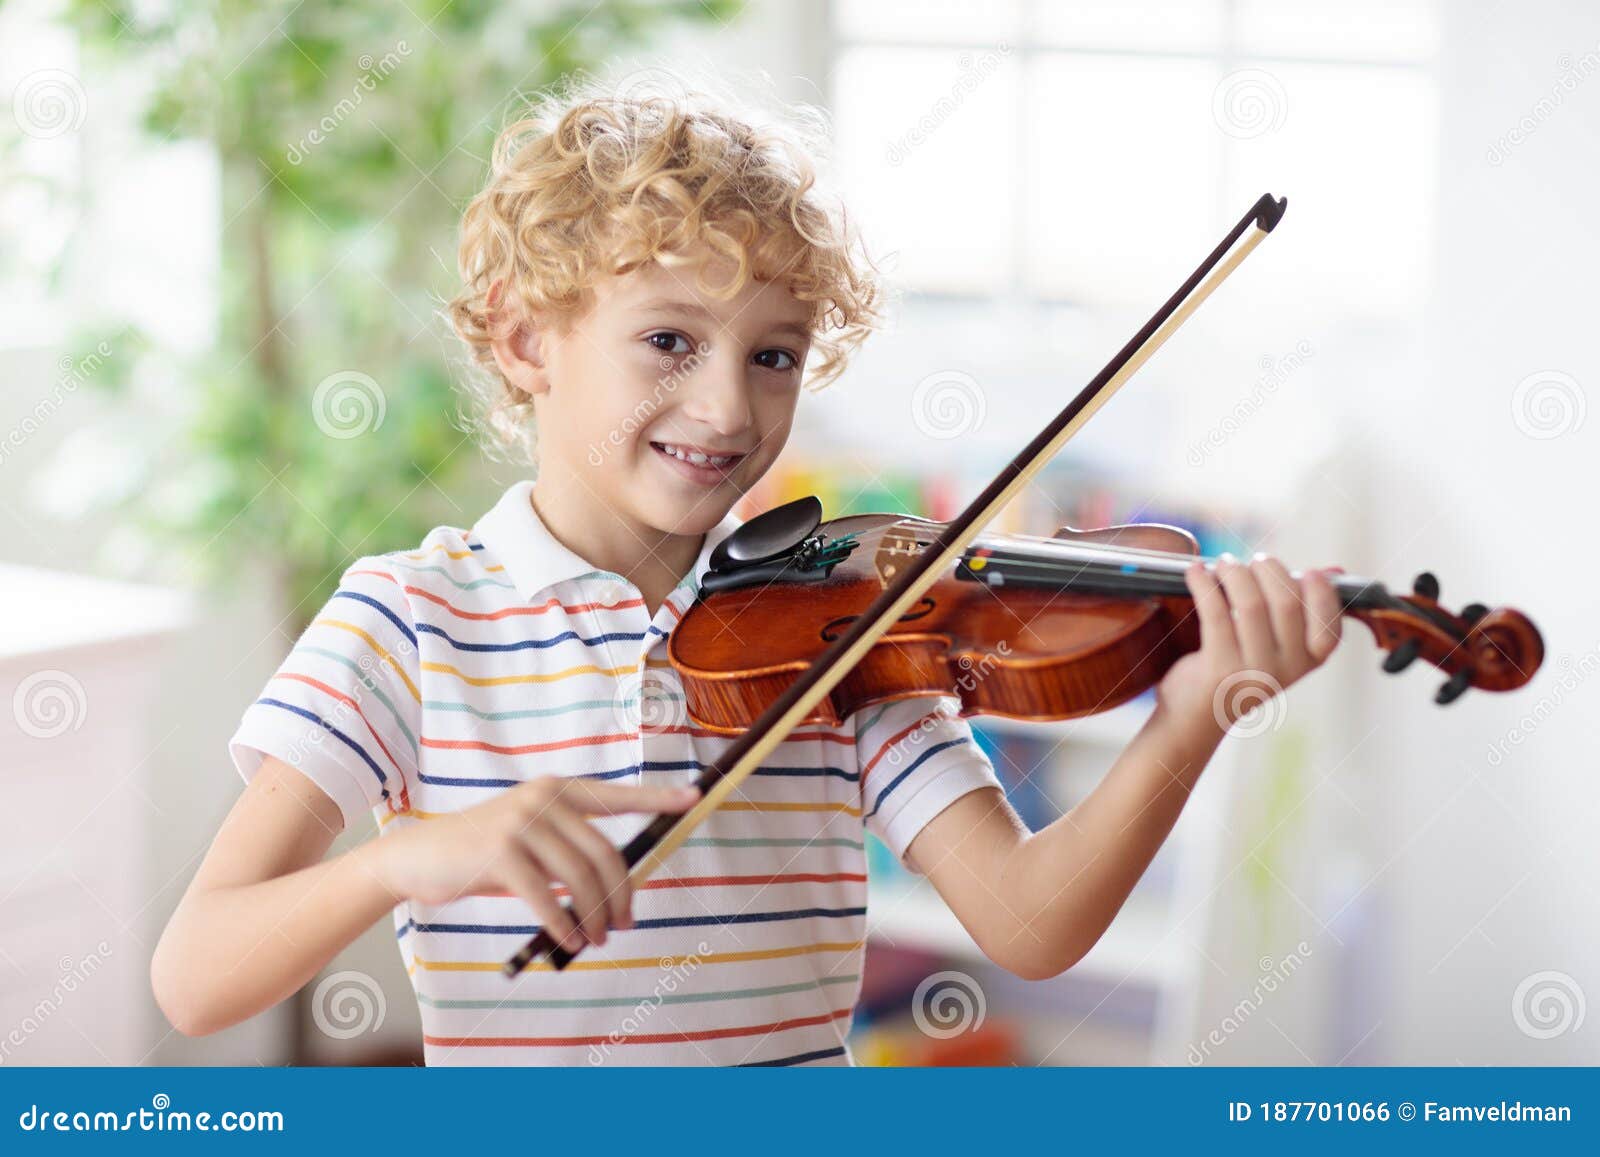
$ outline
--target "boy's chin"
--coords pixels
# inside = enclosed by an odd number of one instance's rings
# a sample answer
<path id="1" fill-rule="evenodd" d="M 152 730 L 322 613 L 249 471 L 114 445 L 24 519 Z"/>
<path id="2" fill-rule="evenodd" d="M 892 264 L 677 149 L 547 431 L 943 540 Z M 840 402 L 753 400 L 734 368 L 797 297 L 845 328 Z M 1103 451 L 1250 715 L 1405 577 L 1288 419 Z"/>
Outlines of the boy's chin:
<path id="1" fill-rule="evenodd" d="M 701 495 L 698 499 L 674 500 L 666 495 L 659 495 L 647 510 L 641 511 L 642 521 L 664 533 L 678 535 L 702 535 L 715 528 L 729 512 L 739 493 L 728 486 L 726 497 L 720 490 Z"/>

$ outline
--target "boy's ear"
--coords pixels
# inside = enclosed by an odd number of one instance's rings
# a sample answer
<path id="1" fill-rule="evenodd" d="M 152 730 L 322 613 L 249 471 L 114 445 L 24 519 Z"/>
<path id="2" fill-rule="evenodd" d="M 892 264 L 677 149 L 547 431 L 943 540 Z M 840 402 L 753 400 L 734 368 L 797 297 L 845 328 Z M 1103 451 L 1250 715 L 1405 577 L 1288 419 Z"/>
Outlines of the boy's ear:
<path id="1" fill-rule="evenodd" d="M 491 286 L 488 296 L 488 304 L 495 313 L 494 335 L 490 344 L 497 367 L 509 384 L 530 397 L 547 392 L 549 388 L 542 345 L 544 329 L 528 317 L 501 317 L 499 299 L 504 287 L 503 282 L 497 281 Z"/>

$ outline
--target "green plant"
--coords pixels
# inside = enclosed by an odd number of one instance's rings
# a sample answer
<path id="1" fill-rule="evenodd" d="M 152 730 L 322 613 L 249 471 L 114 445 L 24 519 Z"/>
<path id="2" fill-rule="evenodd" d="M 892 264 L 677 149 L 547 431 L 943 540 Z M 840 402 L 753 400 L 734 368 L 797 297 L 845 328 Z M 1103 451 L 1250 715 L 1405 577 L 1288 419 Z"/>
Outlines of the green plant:
<path id="1" fill-rule="evenodd" d="M 210 142 L 221 167 L 222 235 L 218 343 L 200 359 L 180 359 L 140 334 L 95 332 L 77 345 L 110 344 L 113 369 L 94 377 L 109 422 L 124 422 L 139 408 L 146 428 L 120 510 L 185 569 L 214 578 L 248 567 L 269 574 L 300 625 L 323 603 L 345 566 L 357 556 L 415 544 L 432 526 L 470 519 L 492 496 L 472 440 L 463 432 L 452 375 L 461 358 L 435 309 L 455 291 L 454 242 L 460 211 L 483 179 L 490 147 L 507 109 L 523 94 L 584 70 L 672 23 L 730 20 L 739 9 L 735 0 L 576 3 L 556 8 L 481 0 L 321 3 L 286 0 L 155 5 L 129 0 L 69 0 L 63 15 L 81 36 L 87 67 L 132 66 L 150 80 L 141 128 L 154 142 L 195 137 Z M 129 382 L 153 376 L 163 382 L 155 418 L 150 397 L 133 398 Z"/>

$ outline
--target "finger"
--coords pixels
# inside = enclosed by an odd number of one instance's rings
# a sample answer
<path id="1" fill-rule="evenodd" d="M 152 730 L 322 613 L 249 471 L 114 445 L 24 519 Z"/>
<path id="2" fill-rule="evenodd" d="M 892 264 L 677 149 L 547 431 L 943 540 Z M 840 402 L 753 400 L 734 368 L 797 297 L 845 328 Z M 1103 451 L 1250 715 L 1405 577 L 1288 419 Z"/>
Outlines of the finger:
<path id="1" fill-rule="evenodd" d="M 1238 644 L 1225 596 L 1215 574 L 1202 563 L 1197 561 L 1186 567 L 1185 578 L 1191 592 L 1200 624 L 1201 646 L 1230 657 L 1237 654 Z"/>
<path id="2" fill-rule="evenodd" d="M 574 811 L 566 811 L 557 821 L 568 838 L 588 860 L 598 876 L 606 897 L 607 925 L 621 931 L 632 926 L 631 905 L 633 890 L 626 863 L 618 849 L 590 823 Z"/>
<path id="3" fill-rule="evenodd" d="M 502 881 L 506 888 L 529 905 L 544 930 L 567 950 L 575 952 L 582 948 L 584 941 L 574 921 L 552 894 L 550 877 L 523 845 L 519 844 L 516 853 L 509 856 L 500 866 Z"/>
<path id="4" fill-rule="evenodd" d="M 570 893 L 573 913 L 577 918 L 582 935 L 594 945 L 603 945 L 606 938 L 606 906 L 605 891 L 598 874 L 588 860 L 566 836 L 556 822 L 552 821 L 543 832 L 544 837 L 533 851 L 540 863 L 555 875 Z"/>
<path id="5" fill-rule="evenodd" d="M 1341 600 L 1330 579 L 1320 571 L 1311 571 L 1302 576 L 1301 584 L 1305 594 L 1308 612 L 1306 626 L 1306 648 L 1313 661 L 1320 664 L 1329 657 L 1340 641 L 1343 622 Z"/>
<path id="6" fill-rule="evenodd" d="M 679 786 L 643 786 L 574 779 L 563 784 L 562 795 L 566 802 L 578 812 L 593 815 L 620 815 L 634 813 L 681 813 L 693 806 L 700 796 L 699 789 L 693 785 Z"/>
<path id="7" fill-rule="evenodd" d="M 1309 668 L 1312 662 L 1306 646 L 1307 633 L 1303 590 L 1280 560 L 1268 555 L 1258 555 L 1252 563 L 1252 568 L 1258 571 L 1260 585 L 1267 602 L 1270 620 L 1280 659 L 1290 663 L 1296 675 Z"/>
<path id="8" fill-rule="evenodd" d="M 1277 650 L 1267 612 L 1267 605 L 1258 583 L 1249 567 L 1231 559 L 1219 565 L 1219 578 L 1232 610 L 1242 661 L 1251 668 L 1267 671 L 1276 660 Z"/>

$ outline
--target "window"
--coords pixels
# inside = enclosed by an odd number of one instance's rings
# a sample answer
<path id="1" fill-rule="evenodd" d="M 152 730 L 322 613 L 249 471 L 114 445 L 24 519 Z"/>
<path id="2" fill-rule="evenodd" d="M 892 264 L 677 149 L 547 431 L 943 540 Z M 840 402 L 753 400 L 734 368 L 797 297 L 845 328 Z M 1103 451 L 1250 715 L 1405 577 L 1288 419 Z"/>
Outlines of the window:
<path id="1" fill-rule="evenodd" d="M 1438 18 L 1432 2 L 1215 0 L 1088 0 L 1065 5 L 1036 0 L 835 0 L 833 92 L 841 173 L 877 251 L 897 254 L 897 273 L 915 293 L 1090 305 L 1149 302 L 1264 190 L 1289 195 L 1294 228 L 1274 245 L 1294 268 L 1296 292 L 1362 315 L 1388 315 L 1414 307 L 1426 291 L 1437 128 L 1432 68 Z M 1281 278 L 1246 292 L 1281 293 Z"/>

